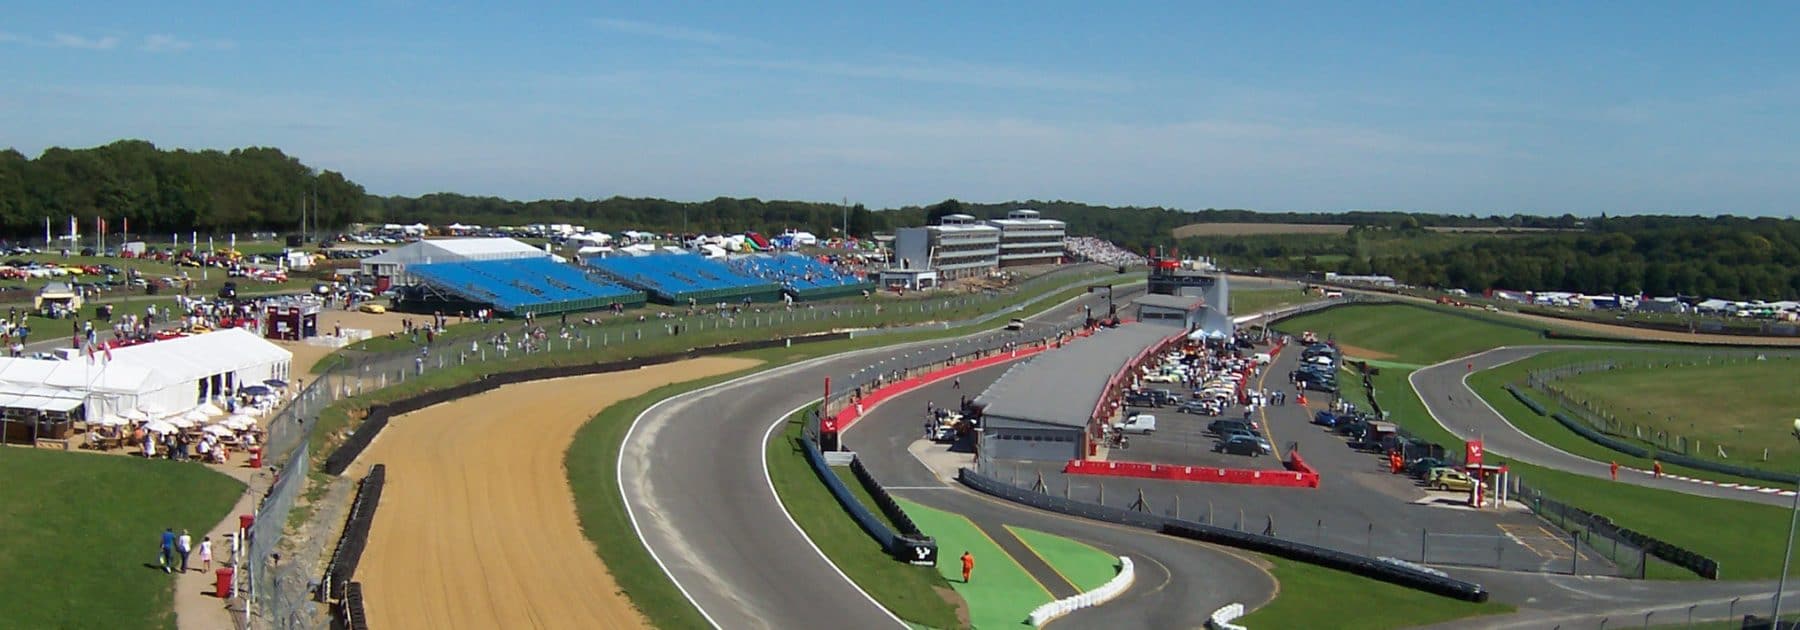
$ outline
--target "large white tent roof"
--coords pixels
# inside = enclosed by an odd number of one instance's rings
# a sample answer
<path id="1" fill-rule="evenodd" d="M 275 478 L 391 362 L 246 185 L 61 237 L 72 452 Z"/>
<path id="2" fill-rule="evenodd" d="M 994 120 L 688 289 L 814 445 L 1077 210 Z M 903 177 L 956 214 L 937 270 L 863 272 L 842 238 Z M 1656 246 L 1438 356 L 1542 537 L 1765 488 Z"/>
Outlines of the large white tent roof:
<path id="1" fill-rule="evenodd" d="M 228 328 L 202 334 L 115 349 L 112 365 L 139 366 L 155 370 L 156 377 L 165 383 L 189 381 L 217 374 L 250 368 L 271 363 L 291 360 L 292 353 L 243 328 Z"/>
<path id="2" fill-rule="evenodd" d="M 435 262 L 455 262 L 549 256 L 548 252 L 511 238 L 456 238 L 450 239 L 423 240 L 365 259 L 364 264 L 405 264 Z"/>

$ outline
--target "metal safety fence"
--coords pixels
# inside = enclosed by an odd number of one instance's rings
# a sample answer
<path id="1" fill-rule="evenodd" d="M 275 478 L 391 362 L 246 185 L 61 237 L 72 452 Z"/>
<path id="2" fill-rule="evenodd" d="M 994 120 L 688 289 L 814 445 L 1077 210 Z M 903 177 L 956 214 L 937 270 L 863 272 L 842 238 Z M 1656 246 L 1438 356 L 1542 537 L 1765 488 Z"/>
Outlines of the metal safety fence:
<path id="1" fill-rule="evenodd" d="M 1692 419 L 1685 419 L 1647 409 L 1622 409 L 1611 403 L 1588 397 L 1572 391 L 1558 382 L 1588 374 L 1626 370 L 1668 370 L 1762 364 L 1778 361 L 1790 364 L 1798 358 L 1794 354 L 1751 351 L 1738 352 L 1719 352 L 1679 358 L 1661 357 L 1631 357 L 1575 363 L 1530 371 L 1524 380 L 1528 386 L 1597 431 L 1622 438 L 1633 440 L 1673 453 L 1728 462 L 1769 461 L 1768 449 L 1716 441 L 1709 443 L 1697 437 L 1682 433 L 1684 422 L 1689 431 L 1693 428 Z"/>
<path id="2" fill-rule="evenodd" d="M 1317 506 L 1266 502 L 1238 503 L 1197 491 L 1185 491 L 1166 485 L 1148 485 L 1129 478 L 1094 477 L 1060 474 L 1060 467 L 1017 461 L 978 460 L 977 472 L 1013 488 L 1155 517 L 1182 519 L 1363 556 L 1439 566 L 1457 566 L 1555 574 L 1642 577 L 1642 551 L 1624 538 L 1606 538 L 1615 531 L 1594 527 L 1558 527 L 1552 518 L 1513 517 L 1501 519 L 1502 527 L 1482 521 L 1457 522 L 1446 519 L 1419 521 L 1409 519 L 1381 520 L 1349 516 L 1321 516 Z M 1540 503 L 1545 510 L 1557 510 L 1560 503 Z"/>

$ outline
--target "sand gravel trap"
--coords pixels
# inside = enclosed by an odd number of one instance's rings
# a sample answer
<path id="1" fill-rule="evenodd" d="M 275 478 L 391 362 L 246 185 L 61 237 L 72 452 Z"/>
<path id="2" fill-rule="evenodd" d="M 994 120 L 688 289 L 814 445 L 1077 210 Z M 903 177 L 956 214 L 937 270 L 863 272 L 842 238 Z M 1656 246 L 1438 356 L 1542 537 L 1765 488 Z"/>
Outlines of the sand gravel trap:
<path id="1" fill-rule="evenodd" d="M 619 589 L 581 530 L 563 466 L 564 454 L 577 428 L 605 407 L 664 385 L 749 368 L 758 362 L 744 359 L 704 358 L 624 372 L 519 384 L 394 418 L 350 474 L 358 477 L 375 462 L 387 465 L 387 483 L 356 578 L 362 582 L 371 626 L 385 629 L 424 628 L 628 628 L 648 625 Z"/>

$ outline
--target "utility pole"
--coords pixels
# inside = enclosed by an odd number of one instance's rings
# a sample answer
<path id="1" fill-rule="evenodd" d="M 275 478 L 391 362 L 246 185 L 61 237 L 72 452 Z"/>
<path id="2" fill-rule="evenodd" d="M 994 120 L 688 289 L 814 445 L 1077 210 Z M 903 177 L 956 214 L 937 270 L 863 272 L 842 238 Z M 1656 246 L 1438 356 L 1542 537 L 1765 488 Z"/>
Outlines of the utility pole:
<path id="1" fill-rule="evenodd" d="M 842 199 L 843 219 L 843 233 L 845 238 L 847 239 L 851 236 L 848 229 L 848 209 L 847 197 Z"/>

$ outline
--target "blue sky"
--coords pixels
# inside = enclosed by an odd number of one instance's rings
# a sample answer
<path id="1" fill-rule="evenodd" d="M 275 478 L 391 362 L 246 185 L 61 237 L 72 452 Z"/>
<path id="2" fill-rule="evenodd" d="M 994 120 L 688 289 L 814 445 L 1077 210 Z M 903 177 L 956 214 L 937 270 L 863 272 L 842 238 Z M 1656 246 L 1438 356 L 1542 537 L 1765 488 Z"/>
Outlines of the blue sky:
<path id="1" fill-rule="evenodd" d="M 1800 37 L 1800 3 L 1562 2 L 1199 3 L 917 2 L 870 6 L 782 1 L 737 4 L 461 3 L 248 3 L 171 0 L 130 9 L 38 2 L 9 8 L 0 23 L 0 142 L 34 156 L 48 146 L 91 146 L 130 136 L 173 147 L 277 146 L 317 167 L 342 171 L 380 195 L 450 191 L 521 198 L 652 196 L 698 201 L 718 196 L 857 201 L 880 207 L 942 200 L 1070 199 L 1095 203 L 1288 210 L 1396 209 L 1466 213 L 1726 213 L 1794 216 L 1800 196 Z"/>

